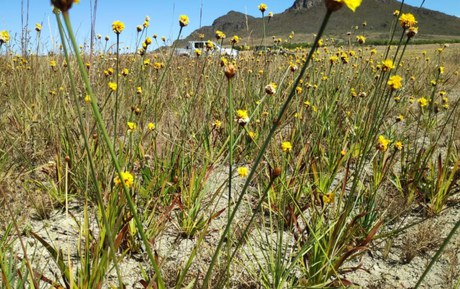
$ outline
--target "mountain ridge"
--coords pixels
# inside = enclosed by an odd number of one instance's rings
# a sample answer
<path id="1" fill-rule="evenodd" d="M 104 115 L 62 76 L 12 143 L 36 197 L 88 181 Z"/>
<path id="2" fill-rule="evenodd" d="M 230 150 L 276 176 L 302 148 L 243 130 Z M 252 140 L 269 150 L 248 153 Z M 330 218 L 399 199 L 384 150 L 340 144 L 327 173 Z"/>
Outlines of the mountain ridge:
<path id="1" fill-rule="evenodd" d="M 387 39 L 392 23 L 396 18 L 393 14 L 394 10 L 399 10 L 401 3 L 395 0 L 365 0 L 355 13 L 345 8 L 338 11 L 333 14 L 326 30 L 325 34 L 340 38 L 346 38 L 349 31 L 357 35 L 362 34 L 372 39 Z M 273 37 L 286 39 L 292 31 L 295 36 L 292 42 L 304 42 L 318 29 L 326 10 L 323 0 L 295 0 L 284 12 L 276 14 L 271 18 L 265 16 L 266 32 L 266 39 Z M 228 13 L 215 19 L 211 25 L 200 28 L 192 32 L 185 40 L 197 39 L 200 34 L 204 35 L 206 39 L 214 39 L 215 30 L 223 31 L 229 37 L 236 35 L 243 39 L 242 43 L 256 42 L 263 37 L 263 26 L 261 17 L 255 17 L 236 11 L 229 11 Z M 402 10 L 403 13 L 413 13 L 418 21 L 419 31 L 418 39 L 460 39 L 460 18 L 429 9 L 410 6 L 405 4 Z"/>

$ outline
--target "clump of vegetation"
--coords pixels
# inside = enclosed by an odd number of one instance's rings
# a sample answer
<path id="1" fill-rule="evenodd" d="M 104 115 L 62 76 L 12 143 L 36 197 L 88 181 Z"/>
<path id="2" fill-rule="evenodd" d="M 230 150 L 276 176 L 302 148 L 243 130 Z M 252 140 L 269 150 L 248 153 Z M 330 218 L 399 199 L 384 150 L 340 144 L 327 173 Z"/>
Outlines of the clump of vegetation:
<path id="1" fill-rule="evenodd" d="M 1 289 L 47 284 L 58 288 L 100 288 L 104 286 L 125 286 L 121 264 L 132 255 L 144 253 L 146 264 L 137 280 L 146 288 L 236 288 L 258 284 L 265 288 L 336 287 L 353 284 L 345 275 L 356 268 L 347 268 L 347 262 L 363 254 L 375 238 L 391 237 L 395 232 L 378 233 L 419 207 L 426 218 L 445 210 L 458 192 L 459 168 L 458 140 L 459 98 L 451 90 L 460 82 L 455 60 L 447 45 L 440 45 L 431 51 L 405 51 L 417 33 L 417 22 L 412 14 L 396 11 L 387 47 L 379 49 L 366 45 L 366 35 L 360 35 L 344 46 L 337 46 L 333 39 L 326 37 L 328 20 L 344 5 L 354 11 L 362 1 L 326 1 L 327 12 L 310 50 L 299 48 L 281 53 L 248 53 L 237 59 L 205 52 L 213 49 L 211 44 L 191 58 L 174 57 L 174 49 L 152 52 L 153 40 L 147 36 L 141 40 L 136 54 L 120 54 L 119 36 L 124 30 L 124 22 L 114 21 L 112 26 L 117 42 L 110 48 L 101 44 L 97 57 L 81 52 L 74 36 L 70 19 L 72 1 L 56 1 L 54 10 L 63 42 L 61 54 L 49 56 L 15 56 L 8 50 L 6 32 L 0 33 L 0 62 L 5 71 L 0 76 L 3 105 L 1 123 L 0 172 L 3 182 L 2 194 L 14 194 L 5 178 L 14 169 L 25 193 L 44 195 L 36 205 L 39 218 L 49 218 L 51 207 L 63 208 L 70 219 L 69 202 L 75 199 L 83 203 L 81 219 L 76 220 L 79 230 L 76 261 L 54 244 L 34 231 L 20 232 L 13 207 L 7 210 L 12 222 L 6 224 L 0 240 Z M 59 278 L 43 275 L 37 270 L 22 241 L 24 234 L 34 237 L 50 254 L 60 272 Z M 168 232 L 183 240 L 192 240 L 193 244 L 184 260 L 166 270 L 168 254 L 152 247 Z M 190 21 L 185 14 L 179 17 L 179 36 Z M 22 244 L 22 259 L 18 257 L 13 247 L 15 240 Z M 399 201 L 395 210 L 387 197 L 389 190 Z M 219 30 L 216 36 L 223 45 L 226 35 Z M 233 48 L 241 40 L 235 36 L 228 41 Z M 264 19 L 267 6 L 262 4 L 258 7 Z M 419 250 L 415 249 L 406 256 L 409 262 Z M 115 270 L 116 282 L 107 278 Z M 245 277 L 241 280 L 233 278 L 235 273 Z"/>

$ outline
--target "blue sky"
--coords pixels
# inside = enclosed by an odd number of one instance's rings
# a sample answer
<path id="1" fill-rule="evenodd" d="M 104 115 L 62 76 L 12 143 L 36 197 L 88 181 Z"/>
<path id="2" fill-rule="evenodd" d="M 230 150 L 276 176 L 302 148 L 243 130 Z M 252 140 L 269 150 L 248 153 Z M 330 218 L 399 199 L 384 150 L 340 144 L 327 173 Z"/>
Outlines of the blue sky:
<path id="1" fill-rule="evenodd" d="M 115 20 L 120 20 L 125 23 L 126 29 L 120 36 L 124 46 L 134 47 L 136 39 L 136 26 L 143 23 L 145 16 L 150 16 L 150 26 L 147 31 L 149 36 L 155 34 L 174 40 L 179 30 L 178 21 L 179 15 L 184 14 L 188 15 L 190 19 L 190 25 L 184 28 L 183 35 L 187 35 L 200 26 L 200 6 L 203 12 L 202 26 L 210 25 L 215 18 L 225 14 L 232 9 L 255 16 L 260 16 L 257 6 L 262 2 L 268 5 L 268 10 L 276 14 L 282 12 L 292 4 L 294 0 L 162 0 L 123 0 L 99 0 L 97 13 L 96 32 L 103 36 L 108 35 L 113 39 L 115 38 L 111 28 L 111 23 Z M 48 48 L 52 47 L 52 39 L 57 42 L 58 36 L 54 17 L 49 0 L 29 0 L 30 5 L 29 20 L 29 27 L 32 36 L 35 36 L 34 25 L 39 22 L 43 25 L 42 40 Z M 0 0 L 0 30 L 8 30 L 12 37 L 21 33 L 21 0 Z M 74 27 L 77 32 L 77 38 L 82 42 L 89 39 L 90 33 L 90 0 L 81 0 L 79 4 L 74 6 L 71 11 L 71 17 Z M 460 17 L 460 6 L 457 0 L 426 0 L 424 7 Z M 405 0 L 407 4 L 417 6 L 421 4 L 423 0 Z M 12 45 L 18 44 L 13 40 Z M 23 0 L 25 4 L 28 0 Z"/>

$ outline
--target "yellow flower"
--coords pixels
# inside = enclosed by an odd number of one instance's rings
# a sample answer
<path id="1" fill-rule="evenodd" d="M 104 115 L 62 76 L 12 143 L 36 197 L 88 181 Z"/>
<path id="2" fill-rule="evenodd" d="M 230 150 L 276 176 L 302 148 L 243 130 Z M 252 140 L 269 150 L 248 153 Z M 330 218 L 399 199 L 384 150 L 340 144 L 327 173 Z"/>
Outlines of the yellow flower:
<path id="1" fill-rule="evenodd" d="M 326 6 L 328 10 L 332 11 L 336 11 L 340 9 L 343 5 L 344 4 L 351 10 L 354 12 L 355 12 L 356 8 L 358 8 L 361 4 L 362 0 L 326 0 Z"/>
<path id="2" fill-rule="evenodd" d="M 121 75 L 122 74 L 123 76 L 127 76 L 129 74 L 129 70 L 126 68 L 122 69 Z"/>
<path id="3" fill-rule="evenodd" d="M 216 129 L 220 129 L 222 126 L 222 122 L 220 120 L 216 120 L 212 123 L 212 127 Z"/>
<path id="4" fill-rule="evenodd" d="M 56 67 L 56 61 L 55 60 L 51 60 L 49 65 L 51 65 L 49 66 L 53 68 Z"/>
<path id="5" fill-rule="evenodd" d="M 114 178 L 114 181 L 115 185 L 120 186 L 122 185 L 122 179 L 128 189 L 130 187 L 132 186 L 134 182 L 134 178 L 132 174 L 126 171 L 125 172 L 121 172 L 120 177 L 118 176 Z"/>
<path id="6" fill-rule="evenodd" d="M 225 39 L 226 37 L 226 36 L 222 31 L 218 30 L 215 32 L 215 36 L 217 40 Z"/>
<path id="7" fill-rule="evenodd" d="M 241 177 L 247 177 L 249 173 L 249 171 L 247 167 L 239 167 L 237 170 L 238 175 Z"/>
<path id="8" fill-rule="evenodd" d="M 333 203 L 335 198 L 335 194 L 333 192 L 329 192 L 329 193 L 323 195 L 323 201 L 324 203 L 329 204 Z"/>
<path id="9" fill-rule="evenodd" d="M 124 23 L 118 20 L 117 20 L 112 23 L 112 29 L 114 33 L 119 34 L 123 31 L 125 27 Z"/>
<path id="10" fill-rule="evenodd" d="M 292 144 L 288 141 L 283 142 L 281 143 L 281 147 L 282 151 L 287 153 L 291 152 L 292 148 Z"/>
<path id="11" fill-rule="evenodd" d="M 267 5 L 263 3 L 261 3 L 258 7 L 258 8 L 263 14 L 267 9 Z"/>
<path id="12" fill-rule="evenodd" d="M 9 42 L 10 38 L 8 31 L 4 30 L 2 31 L 0 31 L 0 44 L 7 43 Z"/>
<path id="13" fill-rule="evenodd" d="M 188 25 L 189 23 L 189 19 L 187 15 L 180 15 L 179 20 L 180 27 L 184 27 Z"/>
<path id="14" fill-rule="evenodd" d="M 417 99 L 417 102 L 421 108 L 423 108 L 427 106 L 428 105 L 428 101 L 425 97 L 421 97 Z"/>
<path id="15" fill-rule="evenodd" d="M 356 39 L 359 44 L 364 44 L 366 40 L 366 37 L 362 35 L 358 35 L 360 36 L 356 36 Z"/>
<path id="16" fill-rule="evenodd" d="M 155 123 L 149 122 L 147 126 L 148 130 L 151 131 L 155 129 Z"/>
<path id="17" fill-rule="evenodd" d="M 195 49 L 195 54 L 197 57 L 201 56 L 202 52 L 201 49 Z"/>
<path id="18" fill-rule="evenodd" d="M 382 135 L 381 134 L 378 138 L 377 146 L 376 147 L 379 151 L 384 152 L 387 150 L 388 146 L 388 145 L 391 141 L 388 139 L 387 139 Z"/>
<path id="19" fill-rule="evenodd" d="M 265 86 L 265 92 L 270 95 L 271 95 L 275 94 L 277 89 L 277 85 L 275 83 L 271 83 Z"/>
<path id="20" fill-rule="evenodd" d="M 444 67 L 443 66 L 439 66 L 438 69 L 439 74 L 444 74 Z"/>
<path id="21" fill-rule="evenodd" d="M 35 24 L 35 29 L 38 33 L 39 32 L 42 30 L 42 25 L 40 23 L 36 23 L 38 24 Z"/>
<path id="22" fill-rule="evenodd" d="M 398 141 L 393 144 L 395 145 L 393 145 L 396 150 L 401 151 L 403 149 L 403 145 L 401 141 Z"/>
<path id="23" fill-rule="evenodd" d="M 128 130 L 129 131 L 134 131 L 138 128 L 137 127 L 136 123 L 132 122 L 127 122 Z"/>
<path id="24" fill-rule="evenodd" d="M 239 37 L 236 35 L 234 35 L 231 40 L 232 45 L 233 44 L 237 44 L 239 41 Z"/>
<path id="25" fill-rule="evenodd" d="M 389 87 L 393 90 L 397 90 L 401 88 L 402 86 L 402 77 L 398 75 L 394 75 L 390 77 L 387 83 Z"/>
<path id="26" fill-rule="evenodd" d="M 248 136 L 251 140 L 255 140 L 256 137 L 256 133 L 252 131 L 250 131 L 248 132 Z"/>
<path id="27" fill-rule="evenodd" d="M 108 85 L 109 89 L 113 91 L 116 91 L 117 89 L 117 84 L 113 82 L 109 82 Z"/>
<path id="28" fill-rule="evenodd" d="M 138 86 L 140 87 L 136 87 L 136 93 L 139 95 L 143 94 L 142 93 L 142 87 Z"/>
<path id="29" fill-rule="evenodd" d="M 246 124 L 249 122 L 249 116 L 247 110 L 237 110 L 236 113 L 236 119 L 239 124 L 244 126 Z"/>
<path id="30" fill-rule="evenodd" d="M 403 27 L 401 28 L 407 29 L 411 27 L 414 27 L 417 22 L 413 14 L 409 13 L 404 13 L 402 14 L 401 15 L 399 19 L 400 23 L 400 25 Z"/>
<path id="31" fill-rule="evenodd" d="M 401 114 L 396 117 L 396 122 L 400 122 L 404 120 L 404 116 Z"/>
<path id="32" fill-rule="evenodd" d="M 387 59 L 383 61 L 382 60 L 381 66 L 383 71 L 385 72 L 390 71 L 390 70 L 395 68 L 395 66 L 392 60 L 391 59 Z"/>
<path id="33" fill-rule="evenodd" d="M 86 103 L 90 103 L 91 101 L 91 97 L 88 95 L 86 95 L 84 99 L 84 100 Z"/>
<path id="34" fill-rule="evenodd" d="M 209 50 L 214 50 L 214 43 L 212 41 L 208 40 L 206 43 L 206 49 Z"/>

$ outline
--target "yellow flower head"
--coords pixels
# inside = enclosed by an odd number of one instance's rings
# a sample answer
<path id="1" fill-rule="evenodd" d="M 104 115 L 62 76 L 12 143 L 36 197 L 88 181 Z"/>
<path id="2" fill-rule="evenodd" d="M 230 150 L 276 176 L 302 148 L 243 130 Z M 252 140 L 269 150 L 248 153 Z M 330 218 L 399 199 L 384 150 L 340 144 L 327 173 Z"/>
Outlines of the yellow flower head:
<path id="1" fill-rule="evenodd" d="M 136 123 L 132 122 L 127 122 L 128 130 L 129 131 L 134 131 L 138 128 L 137 127 Z"/>
<path id="2" fill-rule="evenodd" d="M 323 195 L 323 202 L 326 204 L 330 204 L 334 202 L 335 198 L 335 194 L 333 192 L 329 192 L 329 193 Z"/>
<path id="3" fill-rule="evenodd" d="M 212 127 L 216 129 L 220 129 L 222 126 L 222 122 L 220 120 L 216 120 L 212 123 Z"/>
<path id="4" fill-rule="evenodd" d="M 281 149 L 282 151 L 287 153 L 291 152 L 292 148 L 292 144 L 288 141 L 284 141 L 286 142 L 282 142 L 281 145 Z"/>
<path id="5" fill-rule="evenodd" d="M 401 141 L 398 141 L 393 144 L 395 145 L 393 145 L 395 150 L 401 151 L 403 149 L 403 145 Z"/>
<path id="6" fill-rule="evenodd" d="M 9 42 L 10 38 L 8 31 L 4 30 L 2 31 L 0 31 L 0 44 L 7 43 Z"/>
<path id="7" fill-rule="evenodd" d="M 265 91 L 267 94 L 272 95 L 276 93 L 277 88 L 277 84 L 273 83 L 271 83 L 265 86 Z"/>
<path id="8" fill-rule="evenodd" d="M 383 71 L 386 72 L 390 71 L 390 70 L 395 68 L 395 66 L 392 60 L 391 59 L 387 59 L 383 61 L 382 60 L 381 66 Z"/>
<path id="9" fill-rule="evenodd" d="M 400 25 L 403 27 L 401 28 L 407 29 L 411 27 L 414 27 L 417 23 L 417 22 L 413 14 L 409 13 L 402 13 L 399 19 L 400 23 Z"/>
<path id="10" fill-rule="evenodd" d="M 232 45 L 233 44 L 237 44 L 239 41 L 239 37 L 236 35 L 234 35 L 231 40 Z"/>
<path id="11" fill-rule="evenodd" d="M 239 124 L 244 126 L 246 124 L 249 122 L 249 116 L 247 110 L 237 110 L 236 113 L 236 119 Z"/>
<path id="12" fill-rule="evenodd" d="M 206 43 L 206 49 L 209 50 L 214 50 L 214 43 L 212 41 L 208 40 Z"/>
<path id="13" fill-rule="evenodd" d="M 188 25 L 189 23 L 189 19 L 187 15 L 180 15 L 179 20 L 180 27 L 184 27 Z"/>
<path id="14" fill-rule="evenodd" d="M 218 30 L 215 32 L 215 36 L 217 40 L 221 40 L 226 38 L 226 36 L 222 31 Z"/>
<path id="15" fill-rule="evenodd" d="M 155 128 L 155 123 L 149 122 L 147 126 L 147 127 L 149 131 L 153 131 Z"/>
<path id="16" fill-rule="evenodd" d="M 390 77 L 387 83 L 389 87 L 393 90 L 397 90 L 401 88 L 402 86 L 402 77 L 398 75 L 394 75 Z"/>
<path id="17" fill-rule="evenodd" d="M 391 141 L 388 139 L 387 139 L 382 135 L 381 134 L 378 138 L 378 141 L 376 147 L 379 151 L 384 152 L 388 149 L 388 146 Z"/>
<path id="18" fill-rule="evenodd" d="M 247 167 L 239 167 L 237 170 L 238 175 L 241 177 L 247 177 L 249 173 L 249 171 Z"/>
<path id="19" fill-rule="evenodd" d="M 42 25 L 40 23 L 36 23 L 38 24 L 35 24 L 35 29 L 38 33 L 39 32 L 42 30 Z"/>
<path id="20" fill-rule="evenodd" d="M 248 132 L 248 136 L 251 140 L 255 140 L 256 138 L 256 133 L 252 131 L 250 131 Z"/>
<path id="21" fill-rule="evenodd" d="M 258 8 L 263 14 L 267 9 L 267 5 L 263 3 L 261 3 L 258 7 Z"/>
<path id="22" fill-rule="evenodd" d="M 124 171 L 126 172 L 121 172 L 120 176 L 115 177 L 114 180 L 115 185 L 120 186 L 121 186 L 122 182 L 123 181 L 128 189 L 130 187 L 134 184 L 134 178 L 132 174 L 128 172 Z"/>
<path id="23" fill-rule="evenodd" d="M 327 9 L 330 11 L 336 11 L 340 9 L 343 5 L 344 4 L 351 10 L 354 12 L 355 12 L 356 8 L 358 8 L 361 4 L 362 0 L 327 0 L 325 1 Z"/>
<path id="24" fill-rule="evenodd" d="M 109 89 L 113 91 L 116 91 L 117 89 L 117 84 L 114 82 L 109 82 L 108 85 Z"/>
<path id="25" fill-rule="evenodd" d="M 425 97 L 421 97 L 417 99 L 417 102 L 421 108 L 423 108 L 427 106 L 428 105 L 428 101 Z"/>
<path id="26" fill-rule="evenodd" d="M 366 40 L 366 37 L 362 35 L 360 35 L 356 37 L 357 42 L 360 44 L 364 44 Z"/>
<path id="27" fill-rule="evenodd" d="M 124 23 L 118 20 L 117 20 L 112 23 L 112 29 L 114 33 L 119 34 L 123 31 L 125 27 Z"/>

